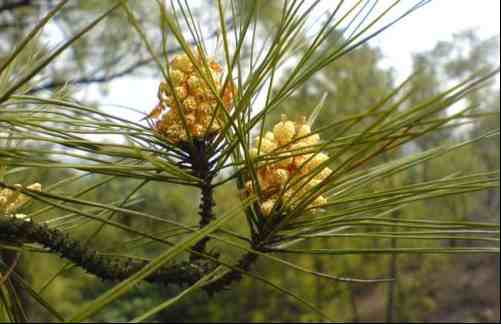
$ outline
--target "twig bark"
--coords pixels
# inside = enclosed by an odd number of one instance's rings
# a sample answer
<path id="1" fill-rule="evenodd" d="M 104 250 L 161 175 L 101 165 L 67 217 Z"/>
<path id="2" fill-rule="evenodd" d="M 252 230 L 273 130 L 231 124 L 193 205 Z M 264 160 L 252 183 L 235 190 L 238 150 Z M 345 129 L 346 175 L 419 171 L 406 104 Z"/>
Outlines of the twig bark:
<path id="1" fill-rule="evenodd" d="M 70 238 L 67 234 L 55 229 L 51 229 L 46 226 L 22 219 L 3 216 L 0 219 L 0 240 L 9 242 L 22 243 L 38 243 L 51 251 L 72 262 L 86 271 L 104 280 L 109 280 L 113 281 L 126 279 L 147 265 L 148 261 L 138 260 L 126 257 L 115 257 L 99 255 L 97 251 L 83 246 L 80 242 Z M 171 285 L 192 285 L 218 266 L 217 262 L 200 258 L 196 260 L 184 261 L 174 265 L 161 268 L 146 278 L 145 281 L 155 284 Z M 208 293 L 213 294 L 224 289 L 243 278 L 241 272 L 237 270 L 230 270 L 220 278 L 202 288 Z M 248 271 L 251 265 L 257 258 L 257 254 L 247 253 L 240 260 L 234 268 Z"/>

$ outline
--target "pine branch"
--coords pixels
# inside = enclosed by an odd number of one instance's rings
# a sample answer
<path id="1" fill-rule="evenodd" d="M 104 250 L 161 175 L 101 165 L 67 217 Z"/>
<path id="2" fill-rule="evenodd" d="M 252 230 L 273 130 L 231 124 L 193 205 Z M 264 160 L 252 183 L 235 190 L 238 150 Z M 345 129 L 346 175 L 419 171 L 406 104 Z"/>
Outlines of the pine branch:
<path id="1" fill-rule="evenodd" d="M 193 145 L 185 144 L 184 147 L 187 152 L 189 152 L 189 158 L 194 175 L 199 178 L 201 183 L 200 187 L 201 191 L 201 202 L 199 208 L 199 213 L 200 217 L 199 228 L 203 228 L 209 224 L 215 217 L 213 210 L 215 203 L 213 196 L 213 184 L 212 186 L 213 174 L 211 171 L 211 165 L 209 161 L 208 143 L 204 140 L 195 140 Z M 194 245 L 193 251 L 204 252 L 206 245 L 210 239 L 207 236 Z M 199 256 L 193 253 L 190 257 L 191 260 L 195 260 L 199 258 Z"/>
<path id="2" fill-rule="evenodd" d="M 214 293 L 228 288 L 232 283 L 240 281 L 242 278 L 242 272 L 237 270 L 231 270 L 217 280 L 211 283 L 203 288 L 208 292 L 209 295 L 213 295 Z M 247 272 L 255 262 L 259 256 L 256 254 L 250 252 L 243 255 L 237 265 L 235 269 L 243 270 Z"/>
<path id="3" fill-rule="evenodd" d="M 129 258 L 124 258 L 101 256 L 93 249 L 84 247 L 77 241 L 72 239 L 67 235 L 60 231 L 55 229 L 51 229 L 44 225 L 37 224 L 33 222 L 15 218 L 2 217 L 0 220 L 0 238 L 7 241 L 29 243 L 37 243 L 47 248 L 52 252 L 59 254 L 63 258 L 69 260 L 87 271 L 104 280 L 124 280 L 139 270 L 147 264 L 147 261 L 140 261 Z M 179 285 L 188 284 L 192 284 L 201 278 L 211 267 L 204 265 L 200 262 L 196 264 L 183 262 L 174 266 L 163 268 L 145 279 L 152 283 L 158 283 L 166 285 L 173 284 Z"/>
<path id="4" fill-rule="evenodd" d="M 49 228 L 45 225 L 41 225 L 34 222 L 12 217 L 0 217 L 0 240 L 9 242 L 22 243 L 38 243 L 63 258 L 72 262 L 86 271 L 104 280 L 117 281 L 126 279 L 147 265 L 148 261 L 138 260 L 126 257 L 114 257 L 99 255 L 97 251 L 84 246 L 79 242 L 71 238 L 66 234 L 58 230 Z M 196 260 L 184 261 L 174 265 L 162 268 L 144 279 L 153 284 L 172 285 L 192 285 L 217 267 L 217 263 L 201 258 Z M 203 288 L 211 295 L 224 289 L 243 278 L 241 272 L 235 269 L 228 272 L 220 278 Z M 249 253 L 240 259 L 235 268 L 247 271 L 256 259 L 257 255 Z"/>

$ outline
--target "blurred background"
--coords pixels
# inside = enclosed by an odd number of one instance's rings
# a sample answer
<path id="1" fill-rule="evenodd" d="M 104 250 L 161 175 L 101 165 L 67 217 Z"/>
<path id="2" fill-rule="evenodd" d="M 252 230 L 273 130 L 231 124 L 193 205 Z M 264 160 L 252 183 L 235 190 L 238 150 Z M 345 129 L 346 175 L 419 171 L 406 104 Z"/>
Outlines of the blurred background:
<path id="1" fill-rule="evenodd" d="M 290 98 L 281 111 L 293 116 L 307 115 L 326 92 L 326 101 L 317 126 L 365 110 L 373 105 L 399 82 L 415 71 L 421 72 L 412 82 L 417 91 L 413 93 L 412 102 L 418 102 L 475 73 L 491 70 L 499 65 L 499 1 L 440 1 L 431 3 L 349 55 L 331 65 Z M 355 284 L 333 283 L 324 279 L 288 270 L 277 264 L 261 261 L 253 268 L 257 272 L 304 297 L 340 321 L 499 321 L 499 256 L 487 255 L 359 255 L 330 257 L 290 256 L 291 260 L 308 268 L 347 277 L 375 278 L 395 277 L 394 284 Z M 126 114 L 127 118 L 138 120 L 157 104 L 156 92 L 161 77 L 136 33 L 119 13 L 109 18 L 68 50 L 32 82 L 30 93 L 45 96 L 64 87 L 67 95 L 115 114 Z M 316 317 L 290 299 L 253 280 L 247 278 L 227 291 L 209 298 L 203 293 L 198 293 L 157 316 L 154 320 L 164 322 L 241 321 L 314 321 Z M 112 285 L 75 269 L 66 272 L 51 283 L 51 278 L 63 263 L 58 257 L 42 254 L 27 254 L 22 257 L 20 267 L 23 274 L 62 314 L 70 314 Z M 414 203 L 395 216 L 414 218 L 423 215 L 452 220 L 499 221 L 499 191 L 491 190 L 478 193 Z M 396 182 L 423 181 L 456 171 L 493 170 L 499 167 L 499 137 L 459 150 L 400 175 Z M 132 208 L 189 223 L 197 223 L 198 192 L 178 186 L 150 184 L 141 190 L 141 201 Z M 0 0 L 0 61 L 7 56 L 14 46 L 56 2 L 48 0 Z M 499 78 L 485 88 L 469 94 L 464 105 L 476 105 L 479 112 L 493 112 L 498 114 L 495 118 L 481 119 L 474 124 L 424 137 L 412 144 L 411 150 L 421 150 L 481 134 L 489 129 L 499 128 Z M 70 37 L 103 8 L 102 0 L 71 1 L 38 38 L 33 50 L 43 52 Z M 174 295 L 178 288 L 144 284 L 99 315 L 96 321 L 124 321 Z M 208 44 L 214 44 L 214 53 L 218 54 L 217 11 L 212 1 L 193 2 L 193 14 L 204 28 Z M 154 45 L 159 45 L 158 9 L 154 1 L 130 1 Z M 21 183 L 41 182 L 48 185 L 70 175 L 68 171 L 35 169 L 14 180 Z M 85 198 L 112 201 L 123 190 L 137 184 L 136 180 L 121 179 L 112 182 Z M 337 247 L 352 247 L 414 245 L 407 241 L 335 238 Z M 238 193 L 230 183 L 216 191 L 216 202 L 219 212 L 238 202 Z M 93 244 L 99 250 L 121 243 L 125 233 L 107 228 Z M 257 34 L 261 40 L 278 17 L 279 4 L 270 4 L 266 15 L 262 15 Z M 31 317 L 43 322 L 51 317 L 29 299 L 25 298 Z M 121 221 L 145 230 L 154 230 L 154 225 L 123 215 Z M 83 237 L 97 227 L 93 225 L 69 228 L 72 237 Z M 159 246 L 140 246 L 145 255 L 157 255 Z M 324 12 L 311 12 L 312 16 L 322 19 Z M 123 110 L 120 106 L 133 107 L 138 113 Z M 331 2 L 326 0 L 322 10 L 330 10 Z M 457 240 L 441 242 L 445 245 L 459 244 Z M 269 118 L 271 124 L 278 120 L 278 115 Z M 324 46 L 335 41 L 334 36 Z M 235 28 L 230 20 L 227 27 Z M 235 221 L 234 227 L 244 226 Z M 281 73 L 287 74 L 287 66 Z"/>

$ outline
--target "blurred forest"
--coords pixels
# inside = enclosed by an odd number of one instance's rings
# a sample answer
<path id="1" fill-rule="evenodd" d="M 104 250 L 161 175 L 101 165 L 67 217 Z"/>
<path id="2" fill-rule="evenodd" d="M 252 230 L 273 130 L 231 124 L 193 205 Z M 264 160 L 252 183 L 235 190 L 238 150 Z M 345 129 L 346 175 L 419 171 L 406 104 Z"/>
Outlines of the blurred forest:
<path id="1" fill-rule="evenodd" d="M 333 273 L 342 277 L 376 278 L 393 277 L 397 279 L 391 283 L 334 283 L 323 278 L 289 270 L 282 265 L 265 260 L 259 260 L 252 270 L 297 293 L 342 321 L 499 321 L 499 255 L 375 255 L 336 256 L 288 255 L 287 259 L 316 271 Z M 111 15 L 106 21 L 73 46 L 30 84 L 30 93 L 43 95 L 62 90 L 68 98 L 88 86 L 99 85 L 103 94 L 120 78 L 160 78 L 135 32 L 123 25 L 124 21 Z M 381 67 L 382 55 L 378 48 L 366 44 L 329 67 L 289 98 L 282 110 L 293 118 L 307 114 L 326 95 L 323 109 L 316 126 L 321 127 L 336 119 L 363 111 L 375 103 L 396 85 L 397 71 Z M 250 321 L 313 321 L 317 318 L 291 300 L 248 277 L 229 290 L 210 297 L 201 291 L 152 319 L 161 322 Z M 480 71 L 490 71 L 498 64 L 499 48 L 498 37 L 483 39 L 473 30 L 459 31 L 450 41 L 438 42 L 433 49 L 413 54 L 413 70 L 418 73 L 411 81 L 419 91 L 413 92 L 411 102 L 417 102 L 441 91 L 446 86 Z M 64 260 L 49 254 L 32 253 L 23 255 L 17 268 L 27 280 L 63 314 L 72 314 L 84 303 L 94 298 L 112 285 L 68 265 Z M 499 222 L 499 190 L 486 190 L 478 193 L 449 197 L 414 203 L 394 213 L 391 217 L 412 218 L 427 214 L 449 220 L 492 221 Z M 392 179 L 400 184 L 422 181 L 459 170 L 490 170 L 499 168 L 500 143 L 498 137 L 473 145 L 469 145 L 414 168 Z M 403 150 L 417 151 L 475 136 L 489 129 L 499 128 L 500 93 L 498 81 L 494 80 L 488 87 L 469 93 L 461 105 L 474 106 L 477 112 L 493 112 L 494 118 L 485 118 L 449 131 L 443 130 L 405 146 Z M 196 191 L 173 185 L 147 184 L 129 208 L 196 224 L 198 199 Z M 53 1 L 0 0 L 0 62 L 6 57 L 18 39 L 29 31 L 36 19 L 53 6 Z M 179 288 L 143 284 L 97 317 L 95 321 L 125 321 L 135 317 L 138 311 L 153 307 L 176 293 Z M 78 30 L 87 17 L 94 15 L 100 1 L 71 1 L 34 45 L 33 52 L 43 52 L 54 33 L 64 38 Z M 334 240 L 337 247 L 378 247 L 414 246 L 415 240 L 379 239 L 361 237 L 356 239 L 343 237 L 319 239 L 315 243 L 320 247 L 323 240 Z M 70 175 L 65 170 L 34 168 L 30 172 L 12 176 L 12 183 L 31 183 L 36 181 L 48 186 Z M 115 201 L 119 193 L 136 186 L 139 180 L 118 178 L 82 197 L 103 201 Z M 107 226 L 90 244 L 102 250 L 112 248 L 123 241 L 125 233 Z M 133 2 L 146 29 L 154 35 L 157 16 L 154 1 Z M 216 194 L 216 211 L 223 211 L 238 201 L 238 192 L 230 183 L 219 188 Z M 90 222 L 64 225 L 69 234 L 83 240 L 99 226 Z M 42 322 L 51 318 L 28 296 L 21 296 L 32 318 Z M 138 222 L 134 217 L 121 215 L 118 220 L 146 231 L 156 231 L 154 223 Z M 138 241 L 131 250 L 154 256 L 162 246 Z M 261 38 L 276 18 L 271 4 L 269 14 L 260 21 Z M 192 13 L 211 29 L 211 18 L 201 10 Z M 72 189 L 74 193 L 83 190 L 85 182 L 92 183 L 91 176 Z M 66 270 L 51 284 L 51 278 L 64 264 Z M 237 252 L 212 242 L 209 247 L 227 250 L 230 255 Z M 232 227 L 240 231 L 245 231 L 243 222 L 233 221 Z M 470 244 L 456 240 L 444 241 L 443 245 Z M 280 118 L 277 113 L 266 119 L 271 125 Z M 59 212 L 52 210 L 39 219 L 49 219 Z M 339 136 L 338 129 L 332 129 L 326 136 Z M 333 36 L 322 45 L 329 46 L 337 39 Z M 153 107 L 134 107 L 146 112 Z M 88 97 L 87 101 L 98 104 L 97 99 Z"/>

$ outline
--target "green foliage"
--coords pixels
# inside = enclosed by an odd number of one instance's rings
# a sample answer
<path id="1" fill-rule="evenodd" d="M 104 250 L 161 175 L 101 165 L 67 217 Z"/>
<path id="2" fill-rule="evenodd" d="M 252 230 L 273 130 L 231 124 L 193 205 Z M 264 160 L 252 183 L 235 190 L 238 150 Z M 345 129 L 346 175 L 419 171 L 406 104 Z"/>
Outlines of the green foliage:
<path id="1" fill-rule="evenodd" d="M 428 313 L 439 313 L 442 301 L 435 292 L 447 290 L 447 267 L 458 259 L 443 254 L 499 254 L 499 171 L 499 90 L 493 90 L 492 80 L 499 75 L 490 57 L 496 52 L 495 43 L 477 38 L 473 32 L 458 34 L 452 43 L 441 42 L 431 51 L 414 55 L 414 74 L 398 85 L 393 73 L 378 66 L 382 55 L 366 42 L 427 4 L 421 0 L 412 5 L 395 3 L 382 5 L 380 16 L 370 1 L 347 4 L 340 0 L 317 28 L 311 28 L 313 9 L 320 8 L 318 2 L 286 1 L 269 6 L 264 2 L 217 1 L 214 7 L 190 7 L 187 2 L 130 2 L 126 0 L 104 4 L 100 1 L 60 3 L 37 24 L 27 25 L 20 38 L 17 31 L 5 37 L 19 46 L 0 57 L 0 188 L 16 189 L 33 200 L 19 210 L 34 222 L 49 226 L 113 263 L 126 258 L 148 264 L 121 282 L 103 282 L 81 269 L 86 267 L 50 254 L 23 232 L 17 240 L 0 240 L 0 320 L 137 321 L 315 321 L 326 319 L 345 321 L 383 318 L 384 294 L 396 289 L 397 305 L 387 304 L 400 320 L 416 321 L 426 319 Z M 150 120 L 130 120 L 119 112 L 102 109 L 98 104 L 77 101 L 65 86 L 42 97 L 36 91 L 61 87 L 65 75 L 78 74 L 85 85 L 95 65 L 106 83 L 114 74 L 129 73 L 120 63 L 144 64 L 164 79 L 173 94 L 170 65 L 173 51 L 181 49 L 193 63 L 196 55 L 209 56 L 209 47 L 216 47 L 225 73 L 222 84 L 233 81 L 237 89 L 232 110 L 226 110 L 207 66 L 194 65 L 212 93 L 225 123 L 220 133 L 175 144 L 158 135 Z M 304 115 L 316 121 L 313 129 L 323 141 L 308 148 L 308 153 L 328 152 L 330 158 L 311 172 L 316 174 L 328 165 L 334 172 L 313 189 L 296 197 L 297 207 L 274 206 L 272 220 L 263 218 L 259 208 L 262 198 L 257 168 L 305 152 L 272 153 L 253 159 L 250 152 L 255 136 L 269 130 L 283 112 L 294 118 Z M 160 287 L 143 282 L 148 276 L 186 263 L 202 272 L 187 286 Z M 45 46 L 39 35 L 45 23 L 68 27 L 67 41 L 52 49 Z M 319 194 L 329 198 L 319 213 L 307 208 Z M 43 182 L 42 193 L 11 186 Z M 250 180 L 257 187 L 255 196 L 246 197 L 244 186 Z M 398 7 L 405 12 L 384 25 L 383 21 Z M 210 28 L 214 27 L 219 46 L 213 44 Z M 182 126 L 187 129 L 187 116 L 181 111 Z M 203 21 L 205 11 L 211 11 L 211 22 Z M 0 215 L 0 221 L 8 225 L 10 215 Z M 50 75 L 50 88 L 40 79 Z M 207 161 L 205 170 L 199 170 L 200 161 Z M 492 270 L 482 260 L 480 269 Z M 16 14 L 29 17 L 33 13 L 25 11 Z"/>

